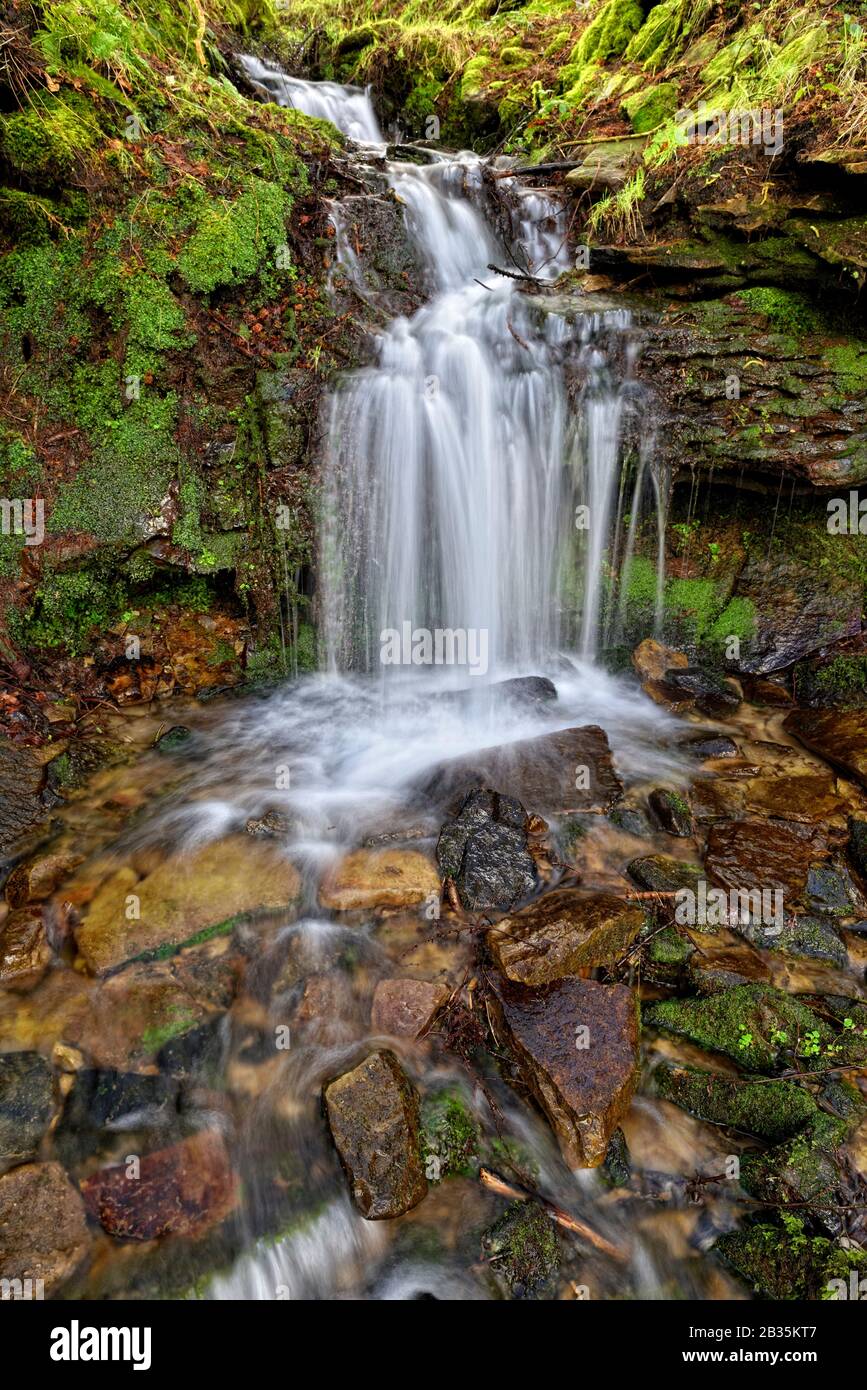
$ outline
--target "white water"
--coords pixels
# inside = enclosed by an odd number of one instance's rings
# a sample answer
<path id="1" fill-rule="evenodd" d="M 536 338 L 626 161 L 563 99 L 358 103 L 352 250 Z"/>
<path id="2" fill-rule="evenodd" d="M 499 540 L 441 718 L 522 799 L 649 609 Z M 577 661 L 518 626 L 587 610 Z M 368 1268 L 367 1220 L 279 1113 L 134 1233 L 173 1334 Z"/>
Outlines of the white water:
<path id="1" fill-rule="evenodd" d="M 315 905 L 318 876 L 339 853 L 393 827 L 436 835 L 429 808 L 411 792 L 415 780 L 445 758 L 579 724 L 600 723 L 608 732 L 618 770 L 627 783 L 676 775 L 681 760 L 664 747 L 673 723 L 657 707 L 592 663 L 602 627 L 605 570 L 612 534 L 620 536 L 625 511 L 635 517 L 642 476 L 629 483 L 622 461 L 628 436 L 641 433 L 642 398 L 631 376 L 633 330 L 626 310 L 566 311 L 488 269 L 491 263 L 552 281 L 569 263 L 563 214 L 553 195 L 512 185 L 511 233 L 505 245 L 492 230 L 483 161 L 469 153 L 426 164 L 383 163 L 384 143 L 364 92 L 291 79 L 253 59 L 243 59 L 248 75 L 279 102 L 331 120 L 385 170 L 427 271 L 431 297 L 410 319 L 398 318 L 380 335 L 373 365 L 343 377 L 330 401 L 319 599 L 329 673 L 286 685 L 268 696 L 204 711 L 183 786 L 164 799 L 158 821 L 140 823 L 130 838 L 141 843 L 157 837 L 179 848 L 214 839 L 275 808 L 289 820 L 284 849 L 305 874 L 306 916 L 293 928 L 316 971 L 329 971 L 333 953 L 349 949 L 376 962 L 379 948 L 367 928 L 338 926 Z M 465 1265 L 408 1258 L 385 1264 L 386 1231 L 364 1222 L 334 1185 L 328 1203 L 277 1244 L 257 1243 L 210 1291 L 217 1298 L 338 1298 L 360 1288 L 377 1298 L 486 1296 Z M 466 671 L 381 667 L 380 633 L 407 620 L 416 628 L 484 629 L 489 637 L 490 677 L 548 672 L 560 698 L 542 711 L 484 699 L 468 707 L 442 694 L 469 684 Z M 323 1079 L 352 1064 L 369 1025 L 351 1012 L 331 1021 L 335 1036 L 292 1050 L 273 1085 L 293 1115 L 296 1151 L 319 1173 L 335 1168 L 313 1111 Z M 544 1156 L 542 1188 L 576 1212 L 593 1200 L 597 1179 L 567 1176 L 545 1127 L 515 1104 L 511 1127 Z M 585 535 L 575 530 L 575 508 L 588 504 L 594 524 Z M 341 242 L 337 208 L 338 252 L 351 260 L 356 252 Z M 581 384 L 570 401 L 567 367 Z M 620 548 L 634 540 L 634 521 Z"/>

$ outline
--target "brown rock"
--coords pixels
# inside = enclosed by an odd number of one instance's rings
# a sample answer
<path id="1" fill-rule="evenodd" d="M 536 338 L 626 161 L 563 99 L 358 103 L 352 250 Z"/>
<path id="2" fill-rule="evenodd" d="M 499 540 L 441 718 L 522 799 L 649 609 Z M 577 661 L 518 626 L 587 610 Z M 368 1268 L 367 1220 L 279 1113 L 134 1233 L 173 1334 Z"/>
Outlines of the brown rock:
<path id="1" fill-rule="evenodd" d="M 867 787 L 867 710 L 799 709 L 791 712 L 784 720 L 784 727 L 807 747 Z"/>
<path id="2" fill-rule="evenodd" d="M 319 906 L 332 911 L 397 908 L 423 903 L 430 898 L 440 899 L 440 879 L 436 868 L 428 857 L 419 851 L 399 849 L 373 850 L 359 849 L 344 857 L 324 878 L 319 891 Z"/>
<path id="3" fill-rule="evenodd" d="M 377 984 L 373 998 L 371 1012 L 371 1028 L 374 1033 L 403 1037 L 417 1037 L 428 1025 L 446 998 L 448 993 L 444 985 L 416 979 L 385 979 Z"/>
<path id="4" fill-rule="evenodd" d="M 771 983 L 772 972 L 759 952 L 746 941 L 739 945 L 702 946 L 690 958 L 687 968 L 690 985 L 700 994 L 707 995 L 720 992 L 740 984 L 754 982 Z"/>
<path id="5" fill-rule="evenodd" d="M 737 821 L 723 821 L 712 826 L 709 832 L 705 865 L 708 875 L 717 884 L 728 890 L 784 890 L 786 908 L 803 894 L 811 862 L 824 857 L 826 852 L 820 841 L 806 833 L 800 834 L 788 826 L 769 822 Z"/>
<path id="6" fill-rule="evenodd" d="M 502 919 L 487 932 L 488 946 L 499 969 L 513 981 L 528 985 L 540 985 L 575 973 L 583 968 L 612 964 L 630 947 L 644 923 L 644 914 L 639 907 L 613 895 L 603 893 L 587 894 L 579 889 L 565 888 L 550 892 L 516 913 Z"/>
<path id="7" fill-rule="evenodd" d="M 437 767 L 420 788 L 423 793 L 440 802 L 457 800 L 478 787 L 493 787 L 502 795 L 517 799 L 531 812 L 543 815 L 557 815 L 586 810 L 607 810 L 621 797 L 623 788 L 613 766 L 613 761 L 606 734 L 597 726 L 589 725 L 559 731 L 530 739 L 484 749 L 474 755 L 450 760 Z"/>
<path id="8" fill-rule="evenodd" d="M 0 1280 L 42 1281 L 46 1295 L 52 1293 L 80 1267 L 88 1252 L 89 1242 L 83 1201 L 59 1163 L 29 1164 L 15 1168 L 0 1179 Z M 41 1296 L 34 1286 L 31 1297 Z"/>
<path id="9" fill-rule="evenodd" d="M 28 903 L 42 900 L 50 896 L 64 879 L 81 861 L 83 857 L 66 850 L 40 856 L 13 869 L 6 883 L 6 899 L 13 908 L 25 907 Z"/>
<path id="10" fill-rule="evenodd" d="M 662 682 L 667 670 L 689 667 L 688 657 L 683 653 L 664 645 L 652 638 L 646 638 L 632 652 L 632 662 L 642 681 Z"/>
<path id="11" fill-rule="evenodd" d="M 180 945 L 204 930 L 213 929 L 240 915 L 290 907 L 300 894 L 300 878 L 295 868 L 266 842 L 242 835 L 217 841 L 192 854 L 172 856 L 142 880 L 130 869 L 122 869 L 100 887 L 90 904 L 86 917 L 76 934 L 78 947 L 91 973 L 101 974 L 128 960 L 158 948 Z M 138 898 L 137 917 L 130 921 L 127 915 L 130 894 Z"/>
<path id="12" fill-rule="evenodd" d="M 402 1215 L 418 1204 L 426 1194 L 427 1184 L 420 1158 L 418 1097 L 393 1053 L 386 1050 L 373 1053 L 360 1064 L 325 1087 L 324 1098 L 329 1126 L 355 1201 L 365 1219 L 382 1219 Z"/>
<path id="13" fill-rule="evenodd" d="M 605 985 L 596 981 L 570 978 L 535 989 L 496 979 L 491 999 L 498 1025 L 515 1056 L 524 1079 L 554 1129 L 566 1161 L 572 1168 L 595 1167 L 603 1162 L 610 1137 L 627 1111 L 638 1077 L 639 1018 L 636 992 L 622 984 Z"/>
<path id="14" fill-rule="evenodd" d="M 217 1131 L 206 1130 L 178 1144 L 141 1158 L 139 1176 L 128 1176 L 127 1164 L 100 1169 L 81 1184 L 87 1211 L 111 1235 L 127 1239 L 148 1240 L 169 1234 L 198 1237 L 225 1219 L 237 1203 L 238 1186 L 223 1139 Z"/>
<path id="15" fill-rule="evenodd" d="M 18 991 L 30 990 L 44 977 L 52 958 L 52 952 L 47 942 L 41 910 L 26 908 L 11 912 L 0 930 L 0 986 Z"/>

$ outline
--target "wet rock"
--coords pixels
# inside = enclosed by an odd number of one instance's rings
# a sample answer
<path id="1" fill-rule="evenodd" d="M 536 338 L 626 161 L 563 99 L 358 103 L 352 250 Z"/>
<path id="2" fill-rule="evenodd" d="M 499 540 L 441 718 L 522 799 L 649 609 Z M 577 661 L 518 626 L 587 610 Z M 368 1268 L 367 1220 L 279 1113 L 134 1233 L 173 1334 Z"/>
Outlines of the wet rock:
<path id="1" fill-rule="evenodd" d="M 496 787 L 500 793 L 515 799 L 538 814 L 545 816 L 590 810 L 609 810 L 622 796 L 622 785 L 614 770 L 612 757 L 605 732 L 597 726 L 588 725 L 482 750 L 476 754 L 443 762 L 419 787 L 421 793 L 440 803 L 456 802 L 480 787 Z"/>
<path id="2" fill-rule="evenodd" d="M 142 880 L 130 869 L 122 869 L 104 883 L 96 893 L 75 936 L 80 953 L 92 974 L 103 974 L 126 961 L 155 950 L 178 947 L 196 937 L 231 928 L 232 919 L 245 914 L 286 909 L 294 903 L 300 893 L 300 879 L 295 867 L 268 846 L 245 836 L 232 836 L 187 855 L 173 855 Z"/>
<path id="3" fill-rule="evenodd" d="M 703 760 L 736 758 L 740 757 L 740 749 L 733 739 L 723 736 L 703 736 L 697 739 L 686 740 L 682 746 L 692 755 Z"/>
<path id="4" fill-rule="evenodd" d="M 158 735 L 154 743 L 154 749 L 163 754 L 169 754 L 186 749 L 186 746 L 193 737 L 193 731 L 185 726 L 178 725 L 171 727 Z"/>
<path id="5" fill-rule="evenodd" d="M 2 858 L 13 845 L 45 815 L 42 795 L 44 771 L 29 749 L 17 746 L 4 736 L 0 736 L 0 867 Z"/>
<path id="6" fill-rule="evenodd" d="M 788 1138 L 802 1130 L 819 1115 L 819 1111 L 810 1093 L 802 1087 L 786 1081 L 752 1082 L 694 1068 L 662 1064 L 653 1071 L 653 1081 L 658 1095 L 701 1119 L 713 1124 L 729 1126 L 775 1143 Z"/>
<path id="7" fill-rule="evenodd" d="M 480 1141 L 480 1132 L 478 1124 L 463 1095 L 457 1090 L 447 1089 L 425 1097 L 421 1107 L 421 1152 L 426 1176 L 430 1182 L 438 1182 L 446 1177 L 467 1174 L 475 1170 Z"/>
<path id="8" fill-rule="evenodd" d="M 47 971 L 52 959 L 52 953 L 48 944 L 41 909 L 26 908 L 11 912 L 0 928 L 0 986 L 17 991 L 28 991 L 39 983 Z"/>
<path id="9" fill-rule="evenodd" d="M 632 652 L 632 663 L 642 680 L 657 682 L 662 681 L 667 670 L 687 668 L 689 664 L 688 658 L 685 654 L 668 647 L 652 638 L 645 638 Z"/>
<path id="10" fill-rule="evenodd" d="M 782 890 L 786 907 L 804 897 L 810 864 L 819 857 L 820 846 L 812 836 L 801 833 L 787 825 L 755 821 L 723 821 L 712 826 L 709 832 L 705 865 L 708 874 L 716 884 L 730 891 Z"/>
<path id="11" fill-rule="evenodd" d="M 833 574 L 825 574 L 791 554 L 777 552 L 771 557 L 759 555 L 748 562 L 738 582 L 738 596 L 753 603 L 756 616 L 756 630 L 738 665 L 743 672 L 762 675 L 781 670 L 822 647 L 861 631 L 862 586 Z"/>
<path id="12" fill-rule="evenodd" d="M 372 1220 L 400 1216 L 417 1205 L 426 1194 L 427 1184 L 421 1162 L 419 1142 L 419 1111 L 417 1095 L 393 1053 L 380 1050 L 324 1088 L 324 1100 L 329 1126 L 354 1199 L 364 1218 Z"/>
<path id="13" fill-rule="evenodd" d="M 463 707 L 490 708 L 492 704 L 501 701 L 514 705 L 536 707 L 543 707 L 558 699 L 556 687 L 549 678 L 540 676 L 510 678 L 479 687 L 474 687 L 446 693 L 440 697 L 443 702 L 458 703 Z"/>
<path id="14" fill-rule="evenodd" d="M 50 1124 L 54 1108 L 52 1070 L 45 1060 L 38 1052 L 24 1051 L 0 1054 L 0 1163 L 18 1163 L 35 1155 L 42 1137 Z"/>
<path id="15" fill-rule="evenodd" d="M 649 838 L 655 833 L 647 814 L 639 808 L 633 807 L 616 807 L 608 818 L 611 824 L 625 833 L 640 838 Z"/>
<path id="16" fill-rule="evenodd" d="M 862 915 L 867 909 L 864 897 L 854 882 L 845 866 L 815 864 L 810 866 L 807 881 L 807 897 L 811 908 L 816 912 L 841 918 Z"/>
<path id="17" fill-rule="evenodd" d="M 696 891 L 701 875 L 701 867 L 664 855 L 653 855 L 632 860 L 627 867 L 627 871 L 634 881 L 643 889 L 659 893 L 674 893 L 684 888 Z"/>
<path id="18" fill-rule="evenodd" d="M 41 1281 L 45 1294 L 52 1294 L 81 1266 L 88 1252 L 89 1238 L 82 1199 L 58 1162 L 18 1166 L 0 1179 L 0 1280 Z M 42 1297 L 34 1286 L 31 1297 Z"/>
<path id="19" fill-rule="evenodd" d="M 852 1039 L 853 1046 L 850 1054 L 841 1035 L 801 1001 L 767 985 L 747 983 L 700 999 L 671 999 L 652 1004 L 643 1011 L 646 1025 L 686 1038 L 706 1050 L 724 1054 L 749 1071 L 771 1072 L 785 1066 L 787 1055 L 810 1057 L 812 1069 L 842 1065 L 846 1055 L 867 1055 L 862 1039 Z M 838 1050 L 828 1054 L 829 1044 Z"/>
<path id="20" fill-rule="evenodd" d="M 652 791 L 649 796 L 649 805 L 661 828 L 667 833 L 679 838 L 691 838 L 694 832 L 692 814 L 688 800 L 684 797 L 666 788 L 660 788 Z"/>
<path id="21" fill-rule="evenodd" d="M 207 1129 L 176 1145 L 147 1155 L 138 1160 L 139 1170 L 135 1174 L 128 1163 L 101 1169 L 83 1181 L 81 1187 L 87 1212 L 112 1236 L 133 1240 L 149 1240 L 166 1235 L 198 1237 L 224 1220 L 238 1203 L 238 1186 L 223 1139 L 217 1131 Z"/>
<path id="22" fill-rule="evenodd" d="M 228 1016 L 216 1015 L 170 1039 L 159 1049 L 155 1062 L 162 1073 L 179 1079 L 200 1078 L 206 1079 L 219 1077 L 227 1059 L 228 1043 L 226 1025 Z"/>
<path id="23" fill-rule="evenodd" d="M 856 817 L 850 817 L 848 824 L 849 836 L 847 848 L 852 861 L 862 878 L 867 882 L 867 820 L 863 820 Z"/>
<path id="24" fill-rule="evenodd" d="M 747 943 L 714 947 L 704 946 L 690 958 L 687 974 L 690 985 L 700 994 L 709 994 L 722 992 L 736 985 L 754 982 L 771 982 L 772 972 L 760 953 Z"/>
<path id="25" fill-rule="evenodd" d="M 597 194 L 616 192 L 624 186 L 641 157 L 641 152 L 647 138 L 645 134 L 632 137 L 580 146 L 573 152 L 575 158 L 581 158 L 581 163 L 565 175 L 564 183 L 567 188 L 577 190 L 592 190 Z"/>
<path id="26" fill-rule="evenodd" d="M 497 966 L 510 980 L 527 985 L 541 985 L 578 972 L 583 968 L 614 964 L 629 948 L 644 924 L 644 913 L 638 906 L 611 894 L 587 894 L 578 889 L 564 888 L 548 893 L 513 915 L 502 919 L 487 932 L 488 947 Z"/>
<path id="27" fill-rule="evenodd" d="M 675 667 L 666 671 L 662 683 L 674 700 L 692 699 L 700 711 L 710 716 L 717 717 L 733 712 L 741 702 L 740 696 L 730 682 L 712 672 L 699 667 Z"/>
<path id="28" fill-rule="evenodd" d="M 445 985 L 414 979 L 387 979 L 379 982 L 374 992 L 371 1010 L 371 1031 L 376 1033 L 402 1037 L 418 1037 L 428 1026 L 448 995 Z"/>
<path id="29" fill-rule="evenodd" d="M 822 1236 L 807 1237 L 800 1220 L 800 1241 L 794 1242 L 791 1224 L 785 1227 L 765 1223 L 752 1225 L 724 1234 L 713 1247 L 747 1284 L 765 1297 L 776 1300 L 800 1300 L 819 1301 L 834 1297 L 850 1297 L 850 1275 L 854 1273 L 856 1288 L 859 1280 L 867 1275 L 867 1258 L 862 1251 L 844 1250 Z"/>
<path id="30" fill-rule="evenodd" d="M 840 1171 L 835 1152 L 848 1136 L 846 1122 L 820 1112 L 802 1132 L 761 1153 L 747 1153 L 741 1157 L 740 1185 L 754 1197 L 773 1206 L 795 1205 L 800 1208 L 810 1207 L 814 1212 L 837 1205 L 836 1192 L 840 1182 Z"/>
<path id="31" fill-rule="evenodd" d="M 786 918 L 781 927 L 765 924 L 760 921 L 741 923 L 736 928 L 749 941 L 760 949 L 779 951 L 788 955 L 825 961 L 840 968 L 845 968 L 848 959 L 845 945 L 837 933 L 831 920 L 825 917 L 803 914 L 796 914 Z"/>
<path id="32" fill-rule="evenodd" d="M 57 1153 L 64 1163 L 73 1166 L 98 1148 L 102 1133 L 152 1129 L 167 1122 L 174 1107 L 176 1087 L 164 1076 L 82 1068 L 77 1074 L 65 1102 L 61 1119 L 54 1136 Z"/>
<path id="33" fill-rule="evenodd" d="M 12 909 L 21 908 L 49 897 L 68 874 L 81 862 L 82 856 L 67 850 L 43 855 L 17 866 L 10 874 L 6 884 L 5 897 Z"/>
<path id="34" fill-rule="evenodd" d="M 816 710 L 802 709 L 793 711 L 785 718 L 784 727 L 808 748 L 867 787 L 867 710 Z"/>
<path id="35" fill-rule="evenodd" d="M 560 1265 L 562 1254 L 556 1228 L 542 1207 L 537 1202 L 517 1202 L 510 1205 L 502 1217 L 482 1235 L 482 1251 L 503 1294 L 515 1298 L 538 1296 L 549 1286 Z"/>
<path id="36" fill-rule="evenodd" d="M 569 978 L 533 990 L 502 979 L 493 980 L 491 1003 L 497 1022 L 497 1033 L 511 1049 L 525 1082 L 553 1127 L 567 1163 L 573 1168 L 594 1167 L 603 1162 L 610 1137 L 627 1110 L 637 1081 L 639 1032 L 636 993 L 622 984 L 606 985 L 592 980 Z"/>
<path id="37" fill-rule="evenodd" d="M 340 202 L 341 237 L 352 249 L 361 248 L 360 271 L 363 281 L 360 287 L 374 293 L 391 293 L 406 297 L 409 289 L 420 288 L 423 274 L 415 245 L 407 230 L 402 203 L 389 192 L 383 197 L 362 194 L 343 197 Z"/>
<path id="38" fill-rule="evenodd" d="M 601 1176 L 611 1187 L 627 1187 L 631 1179 L 631 1160 L 626 1137 L 622 1128 L 618 1128 L 612 1134 L 601 1171 Z"/>
<path id="39" fill-rule="evenodd" d="M 454 881 L 462 904 L 470 911 L 507 910 L 534 890 L 538 880 L 537 868 L 528 846 L 526 813 L 519 801 L 486 789 L 468 793 L 455 817 L 442 826 L 437 846 L 437 855 L 442 875 Z"/>
<path id="40" fill-rule="evenodd" d="M 672 925 L 660 930 L 654 930 L 650 935 L 644 954 L 644 977 L 654 983 L 670 985 L 678 985 L 685 977 L 689 963 L 697 949 L 687 936 Z"/>
<path id="41" fill-rule="evenodd" d="M 88 989 L 92 982 L 85 980 L 82 994 L 65 1001 L 59 1021 L 64 1040 L 79 1047 L 96 1068 L 130 1072 L 152 1064 L 161 1049 L 214 1017 L 214 1006 L 208 997 L 209 991 L 203 982 L 201 994 L 190 976 L 178 978 L 176 960 L 133 964 Z"/>
<path id="42" fill-rule="evenodd" d="M 394 849 L 377 850 L 359 849 L 344 857 L 324 878 L 319 890 L 320 907 L 334 911 L 399 908 L 420 904 L 429 900 L 439 902 L 440 880 L 434 865 L 426 855 L 416 850 Z"/>
<path id="43" fill-rule="evenodd" d="M 245 823 L 245 833 L 255 836 L 274 838 L 287 835 L 292 830 L 292 822 L 280 812 L 272 810 L 257 818 L 249 818 Z"/>

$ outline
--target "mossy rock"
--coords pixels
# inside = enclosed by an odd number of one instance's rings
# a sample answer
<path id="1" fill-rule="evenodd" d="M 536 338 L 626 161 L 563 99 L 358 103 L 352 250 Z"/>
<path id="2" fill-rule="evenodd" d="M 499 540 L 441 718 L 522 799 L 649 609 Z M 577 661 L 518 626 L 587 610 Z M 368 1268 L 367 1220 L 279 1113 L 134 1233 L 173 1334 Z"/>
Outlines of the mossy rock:
<path id="1" fill-rule="evenodd" d="M 517 1298 L 538 1296 L 546 1292 L 561 1263 L 561 1247 L 555 1226 L 539 1204 L 532 1202 L 516 1202 L 511 1205 L 497 1222 L 484 1233 L 482 1240 L 482 1250 L 489 1263 L 497 1281 L 507 1294 Z"/>
<path id="2" fill-rule="evenodd" d="M 653 130 L 664 123 L 677 110 L 678 94 L 678 84 L 674 82 L 665 82 L 633 93 L 624 98 L 622 105 L 635 133 L 645 133 Z"/>
<path id="3" fill-rule="evenodd" d="M 822 1209 L 836 1204 L 841 1172 L 835 1153 L 847 1137 L 848 1127 L 845 1120 L 819 1112 L 802 1132 L 762 1153 L 748 1153 L 741 1157 L 740 1183 L 750 1195 L 775 1207 L 790 1205 L 810 1208 L 821 1215 Z"/>
<path id="4" fill-rule="evenodd" d="M 582 65 L 592 60 L 603 60 L 618 56 L 624 52 L 633 36 L 639 31 L 644 23 L 644 14 L 638 0 L 608 0 L 582 35 L 570 56 L 569 62 Z"/>
<path id="5" fill-rule="evenodd" d="M 814 1099 L 806 1089 L 788 1081 L 758 1082 L 733 1078 L 725 1074 L 666 1064 L 658 1067 L 652 1075 L 659 1096 L 705 1121 L 738 1129 L 775 1143 L 792 1136 L 805 1128 L 819 1113 Z"/>
<path id="6" fill-rule="evenodd" d="M 770 1299 L 821 1301 L 841 1297 L 839 1281 L 847 1288 L 853 1271 L 859 1280 L 867 1274 L 867 1255 L 862 1251 L 843 1250 L 825 1237 L 807 1235 L 802 1220 L 793 1215 L 784 1215 L 779 1224 L 757 1223 L 726 1234 L 717 1241 L 714 1248 L 740 1277 L 759 1294 Z"/>
<path id="7" fill-rule="evenodd" d="M 793 1051 L 799 1056 L 811 1056 L 811 1067 L 841 1065 L 836 1055 L 827 1053 L 827 1048 L 834 1045 L 837 1036 L 827 1023 L 800 1001 L 768 985 L 746 983 L 704 998 L 672 999 L 653 1004 L 644 1010 L 643 1018 L 646 1025 L 686 1038 L 707 1050 L 728 1056 L 743 1068 L 764 1073 L 775 1071 L 785 1064 L 786 1053 Z M 812 1051 L 814 1038 L 818 1056 Z"/>
<path id="8" fill-rule="evenodd" d="M 470 1174 L 476 1165 L 480 1139 L 480 1131 L 476 1120 L 462 1095 L 457 1090 L 446 1090 L 424 1098 L 421 1107 L 421 1146 L 422 1160 L 428 1180 L 436 1182 L 449 1176 Z"/>

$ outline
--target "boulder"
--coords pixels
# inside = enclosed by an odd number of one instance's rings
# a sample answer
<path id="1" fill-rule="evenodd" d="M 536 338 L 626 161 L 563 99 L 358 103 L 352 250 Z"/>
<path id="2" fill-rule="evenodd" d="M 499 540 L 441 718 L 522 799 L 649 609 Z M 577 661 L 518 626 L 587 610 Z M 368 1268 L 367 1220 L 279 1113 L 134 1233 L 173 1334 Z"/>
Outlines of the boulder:
<path id="1" fill-rule="evenodd" d="M 345 856 L 325 876 L 319 888 L 319 905 L 325 909 L 335 911 L 390 909 L 417 905 L 432 899 L 439 901 L 440 880 L 434 865 L 426 855 L 416 850 L 394 849 L 359 849 Z"/>
<path id="2" fill-rule="evenodd" d="M 821 843 L 808 833 L 801 833 L 787 825 L 756 821 L 723 821 L 711 826 L 708 836 L 705 865 L 708 876 L 717 884 L 728 891 L 745 891 L 782 890 L 786 909 L 804 897 L 810 864 L 823 854 Z"/>
<path id="3" fill-rule="evenodd" d="M 445 985 L 416 979 L 387 979 L 379 982 L 374 992 L 371 1010 L 371 1030 L 375 1033 L 401 1037 L 418 1037 L 428 1026 L 448 995 Z"/>
<path id="4" fill-rule="evenodd" d="M 541 985 L 576 973 L 583 968 L 614 964 L 629 948 L 644 924 L 644 913 L 638 906 L 611 894 L 601 893 L 588 894 L 579 889 L 563 888 L 546 894 L 518 912 L 502 919 L 487 932 L 488 947 L 499 970 L 511 980 L 526 985 Z"/>
<path id="5" fill-rule="evenodd" d="M 0 1179 L 0 1280 L 33 1281 L 31 1298 L 55 1292 L 82 1264 L 88 1252 L 90 1242 L 82 1199 L 59 1163 L 51 1162 L 27 1164 L 15 1168 Z"/>
<path id="6" fill-rule="evenodd" d="M 642 681 L 661 681 L 668 670 L 689 667 L 688 656 L 667 646 L 652 638 L 645 638 L 632 652 L 632 663 Z"/>
<path id="7" fill-rule="evenodd" d="M 52 958 L 52 953 L 47 941 L 41 908 L 27 907 L 10 913 L 0 929 L 0 987 L 17 991 L 28 991 L 40 982 L 49 968 Z"/>
<path id="8" fill-rule="evenodd" d="M 418 787 L 421 793 L 440 803 L 456 802 L 480 787 L 496 787 L 500 793 L 513 798 L 540 815 L 557 815 L 589 810 L 609 810 L 622 796 L 622 785 L 614 770 L 612 757 L 606 734 L 597 726 L 589 725 L 560 731 L 485 749 L 475 754 L 450 760 L 439 765 Z"/>
<path id="9" fill-rule="evenodd" d="M 841 1171 L 835 1153 L 847 1136 L 847 1126 L 845 1120 L 819 1112 L 800 1132 L 763 1152 L 743 1154 L 741 1161 L 740 1185 L 754 1197 L 773 1206 L 785 1207 L 790 1204 L 801 1210 L 810 1208 L 821 1216 L 823 1208 L 832 1208 L 839 1205 L 838 1190 L 841 1184 Z"/>
<path id="10" fill-rule="evenodd" d="M 462 905 L 471 911 L 507 910 L 534 890 L 538 879 L 537 868 L 528 846 L 526 813 L 523 806 L 513 798 L 485 789 L 467 794 L 456 816 L 442 826 L 437 846 L 437 856 L 442 874 L 455 882 Z"/>
<path id="11" fill-rule="evenodd" d="M 552 1125 L 567 1163 L 574 1168 L 594 1167 L 603 1163 L 611 1136 L 628 1109 L 637 1082 L 639 1029 L 637 995 L 624 984 L 607 985 L 591 980 L 568 978 L 534 989 L 500 978 L 492 980 L 491 1002 L 499 1040 L 511 1049 L 524 1081 Z"/>
<path id="12" fill-rule="evenodd" d="M 671 668 L 665 672 L 661 683 L 673 701 L 693 700 L 700 711 L 712 717 L 718 717 L 734 711 L 741 702 L 740 696 L 729 681 L 713 672 L 703 668 L 687 666 Z"/>
<path id="13" fill-rule="evenodd" d="M 420 1156 L 418 1096 L 393 1053 L 385 1050 L 373 1053 L 353 1069 L 324 1087 L 324 1101 L 329 1126 L 356 1205 L 367 1220 L 399 1217 L 417 1205 L 427 1193 L 427 1184 Z"/>
<path id="14" fill-rule="evenodd" d="M 210 844 L 188 855 L 174 855 L 141 880 L 132 869 L 122 868 L 98 889 L 76 934 L 78 948 L 91 974 L 103 974 L 121 964 L 146 953 L 175 948 L 221 928 L 229 929 L 237 916 L 290 908 L 300 895 L 300 879 L 296 868 L 267 844 L 242 834 Z M 135 915 L 128 917 L 131 902 Z"/>
<path id="15" fill-rule="evenodd" d="M 837 710 L 799 709 L 789 713 L 784 720 L 784 728 L 808 748 L 867 787 L 867 709 Z"/>
<path id="16" fill-rule="evenodd" d="M 168 1234 L 196 1238 L 224 1220 L 238 1203 L 238 1185 L 223 1138 L 216 1130 L 205 1130 L 174 1146 L 147 1155 L 139 1160 L 139 1172 L 132 1173 L 127 1163 L 98 1170 L 82 1182 L 81 1187 L 87 1211 L 112 1236 L 133 1240 L 151 1240 Z"/>
<path id="17" fill-rule="evenodd" d="M 17 1163 L 34 1156 L 50 1123 L 54 1108 L 52 1070 L 40 1053 L 30 1051 L 0 1054 L 0 1163 Z"/>
<path id="18" fill-rule="evenodd" d="M 642 889 L 659 893 L 673 893 L 684 888 L 696 890 L 702 874 L 699 866 L 664 855 L 651 855 L 632 860 L 627 867 L 627 872 Z"/>
<path id="19" fill-rule="evenodd" d="M 775 1144 L 803 1130 L 819 1113 L 816 1102 L 805 1088 L 786 1081 L 744 1081 L 728 1075 L 690 1067 L 661 1064 L 652 1074 L 657 1095 L 705 1121 L 744 1131 Z"/>
<path id="20" fill-rule="evenodd" d="M 649 806 L 659 825 L 666 833 L 679 838 L 691 838 L 694 832 L 693 820 L 689 802 L 686 798 L 667 788 L 656 788 L 649 794 Z"/>

